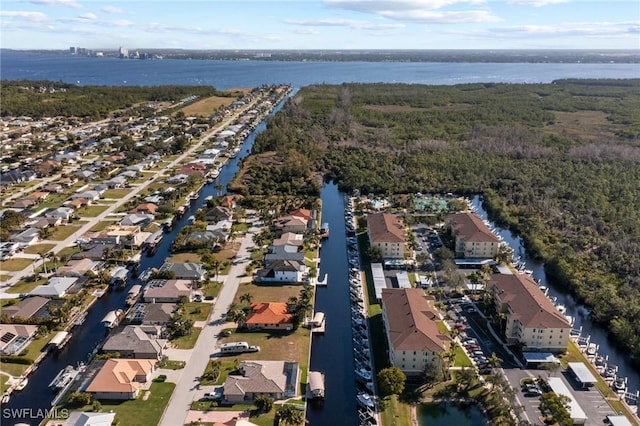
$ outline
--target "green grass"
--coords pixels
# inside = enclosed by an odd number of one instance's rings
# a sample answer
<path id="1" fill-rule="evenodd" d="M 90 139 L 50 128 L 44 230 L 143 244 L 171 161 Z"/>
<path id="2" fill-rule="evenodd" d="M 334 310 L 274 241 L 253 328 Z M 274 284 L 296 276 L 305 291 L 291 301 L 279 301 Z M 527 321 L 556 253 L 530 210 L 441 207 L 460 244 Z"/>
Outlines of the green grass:
<path id="1" fill-rule="evenodd" d="M 105 400 L 101 400 L 102 408 L 102 412 L 116 412 L 116 420 L 120 425 L 135 426 L 155 426 L 159 424 L 161 417 L 175 387 L 174 383 L 167 382 L 157 383 L 155 382 L 151 384 L 149 397 L 146 401 L 142 399 L 142 393 L 138 399 L 122 401 Z M 92 407 L 90 405 L 81 408 L 80 411 L 91 411 Z M 76 408 L 64 406 L 64 408 L 76 410 Z"/>
<path id="2" fill-rule="evenodd" d="M 25 248 L 24 251 L 25 254 L 37 254 L 45 252 L 45 253 L 50 251 L 57 245 L 53 244 L 48 244 L 44 243 L 42 244 L 37 244 L 31 245 Z"/>
<path id="3" fill-rule="evenodd" d="M 48 343 L 56 332 L 52 331 L 45 335 L 33 341 L 27 346 L 26 351 L 25 357 L 34 360 L 43 352 L 43 350 Z"/>
<path id="4" fill-rule="evenodd" d="M 79 227 L 80 226 L 68 225 L 63 226 L 55 227 L 50 235 L 47 239 L 55 241 L 60 241 L 64 240 L 69 237 L 73 234 L 78 231 Z"/>
<path id="5" fill-rule="evenodd" d="M 473 364 L 462 348 L 458 344 L 455 348 L 455 364 L 453 364 L 457 367 L 472 367 Z"/>
<path id="6" fill-rule="evenodd" d="M 450 332 L 446 325 L 443 321 L 438 321 L 436 322 L 438 330 L 443 334 L 449 335 Z"/>
<path id="7" fill-rule="evenodd" d="M 0 365 L 0 370 L 6 373 L 10 374 L 15 377 L 21 376 L 25 370 L 30 366 L 26 364 L 21 364 L 2 362 L 1 367 Z M 5 375 L 0 376 L 0 380 L 7 380 Z"/>
<path id="8" fill-rule="evenodd" d="M 160 361 L 158 364 L 158 368 L 168 369 L 175 370 L 182 369 L 186 365 L 186 361 L 167 360 L 163 360 L 165 361 Z"/>
<path id="9" fill-rule="evenodd" d="M 73 255 L 82 251 L 83 250 L 79 247 L 66 247 L 59 251 L 58 253 L 58 257 L 68 256 L 69 258 Z"/>
<path id="10" fill-rule="evenodd" d="M 78 212 L 78 216 L 83 217 L 95 217 L 99 215 L 109 208 L 109 206 L 107 205 L 89 205 L 91 206 L 86 206 L 81 208 L 76 212 Z"/>
<path id="11" fill-rule="evenodd" d="M 400 402 L 397 396 L 394 395 L 389 397 L 385 397 L 381 402 L 382 410 L 381 415 L 382 425 L 387 426 L 410 426 L 412 425 L 410 417 L 410 409 L 409 405 Z"/>
<path id="12" fill-rule="evenodd" d="M 181 349 L 193 349 L 202 329 L 197 327 L 193 327 L 190 335 L 181 337 L 170 341 L 176 348 Z"/>
<path id="13" fill-rule="evenodd" d="M 111 189 L 104 192 L 103 197 L 103 198 L 108 199 L 118 199 L 122 198 L 127 195 L 131 192 L 131 189 L 125 188 L 120 188 L 116 189 Z"/>
<path id="14" fill-rule="evenodd" d="M 10 275 L 0 274 L 0 282 L 6 281 L 10 279 L 11 279 L 12 276 Z"/>
<path id="15" fill-rule="evenodd" d="M 205 297 L 209 296 L 214 298 L 218 296 L 222 283 L 217 281 L 213 281 L 215 282 L 210 282 L 204 285 L 201 289 Z"/>
<path id="16" fill-rule="evenodd" d="M 13 259 L 8 259 L 0 262 L 0 271 L 20 271 L 31 265 L 34 261 L 32 259 L 22 258 L 15 258 Z"/>
<path id="17" fill-rule="evenodd" d="M 44 284 L 48 281 L 45 277 L 40 279 L 32 282 L 28 282 L 23 279 L 5 291 L 8 293 L 18 294 L 25 293 L 29 292 L 39 285 Z"/>
<path id="18" fill-rule="evenodd" d="M 194 321 L 205 321 L 207 320 L 212 309 L 213 305 L 209 303 L 193 302 L 189 302 L 184 305 L 184 312 L 186 317 Z"/>
<path id="19" fill-rule="evenodd" d="M 89 230 L 92 232 L 97 232 L 105 230 L 107 227 L 116 223 L 115 221 L 100 221 L 94 226 Z"/>

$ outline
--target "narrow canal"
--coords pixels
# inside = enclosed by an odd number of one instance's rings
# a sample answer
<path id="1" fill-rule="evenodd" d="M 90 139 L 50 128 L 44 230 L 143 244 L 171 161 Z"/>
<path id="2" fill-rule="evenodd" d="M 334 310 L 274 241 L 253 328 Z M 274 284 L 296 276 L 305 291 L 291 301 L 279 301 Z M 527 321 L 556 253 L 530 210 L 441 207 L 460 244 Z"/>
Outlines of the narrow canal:
<path id="1" fill-rule="evenodd" d="M 547 278 L 544 268 L 544 264 L 529 257 L 526 252 L 521 238 L 507 229 L 502 228 L 491 222 L 495 230 L 514 250 L 515 256 L 520 256 L 522 261 L 526 262 L 526 269 L 533 271 L 533 278 L 540 281 L 538 282 L 549 289 L 549 295 L 557 298 L 557 302 L 565 306 L 567 314 L 574 318 L 574 329 L 582 329 L 582 337 L 591 336 L 591 341 L 599 344 L 598 354 L 609 357 L 609 362 L 619 367 L 619 376 L 628 377 L 628 390 L 633 393 L 640 389 L 640 371 L 632 362 L 627 354 L 618 349 L 610 339 L 606 330 L 592 322 L 589 318 L 589 310 L 561 288 L 557 287 L 552 280 Z M 477 213 L 484 219 L 489 220 L 487 212 L 483 207 L 481 198 L 477 196 L 473 198 L 472 203 Z"/>
<path id="2" fill-rule="evenodd" d="M 30 375 L 27 387 L 21 391 L 12 393 L 9 403 L 3 404 L 0 425 L 14 425 L 20 423 L 31 425 L 38 425 L 47 414 L 45 410 L 51 409 L 51 403 L 55 396 L 48 386 L 59 371 L 69 365 L 75 366 L 80 362 L 88 362 L 91 352 L 103 342 L 107 332 L 101 321 L 108 311 L 124 307 L 128 289 L 133 285 L 143 283 L 130 275 L 126 290 L 108 292 L 92 306 L 83 325 L 72 330 L 72 338 L 58 354 L 49 354 L 41 363 L 37 370 Z M 225 164 L 215 183 L 205 185 L 200 192 L 200 196 L 177 222 L 171 232 L 165 234 L 154 256 L 143 255 L 139 269 L 140 273 L 148 268 L 159 268 L 170 254 L 170 247 L 176 236 L 188 222 L 188 217 L 193 214 L 206 203 L 205 198 L 210 195 L 217 196 L 225 193 L 227 185 L 238 171 L 240 161 L 249 154 L 255 140 L 256 135 L 266 129 L 266 125 L 262 121 L 243 143 L 240 153 Z M 272 114 L 276 113 L 284 104 L 284 100 L 273 110 Z M 65 413 L 58 413 L 59 418 Z"/>
<path id="3" fill-rule="evenodd" d="M 325 374 L 325 402 L 321 405 L 310 405 L 307 412 L 307 417 L 310 426 L 322 426 L 335 425 L 346 426 L 358 424 L 356 401 L 356 394 L 349 292 L 344 209 L 344 198 L 334 183 L 326 183 L 321 190 L 322 208 L 322 222 L 329 223 L 330 237 L 323 242 L 320 252 L 319 278 L 328 273 L 328 285 L 324 287 L 317 287 L 315 309 L 326 314 L 326 331 L 324 335 L 314 335 L 312 344 L 310 370 L 319 371 Z"/>

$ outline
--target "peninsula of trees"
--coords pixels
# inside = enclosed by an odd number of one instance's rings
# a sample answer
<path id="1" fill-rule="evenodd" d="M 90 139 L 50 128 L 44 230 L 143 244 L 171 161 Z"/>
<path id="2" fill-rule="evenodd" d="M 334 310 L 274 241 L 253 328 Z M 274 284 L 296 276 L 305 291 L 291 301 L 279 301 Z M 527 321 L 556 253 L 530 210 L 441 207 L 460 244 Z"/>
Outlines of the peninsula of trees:
<path id="1" fill-rule="evenodd" d="M 636 358 L 640 358 L 640 132 L 640 80 L 562 80 L 547 84 L 518 85 L 502 84 L 469 84 L 453 86 L 437 86 L 398 84 L 351 84 L 304 87 L 269 123 L 268 130 L 258 136 L 252 156 L 247 159 L 231 188 L 247 195 L 271 194 L 316 195 L 324 178 L 336 181 L 345 192 L 357 189 L 364 193 L 389 194 L 443 192 L 484 195 L 485 205 L 494 218 L 523 236 L 529 252 L 545 262 L 548 276 L 592 307 L 591 318 L 607 327 L 614 338 Z"/>

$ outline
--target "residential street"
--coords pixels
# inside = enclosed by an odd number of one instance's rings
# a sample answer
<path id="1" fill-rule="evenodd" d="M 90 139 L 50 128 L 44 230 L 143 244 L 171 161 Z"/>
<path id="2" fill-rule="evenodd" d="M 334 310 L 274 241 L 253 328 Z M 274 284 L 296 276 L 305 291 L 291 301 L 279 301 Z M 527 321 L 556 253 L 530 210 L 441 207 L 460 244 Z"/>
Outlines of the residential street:
<path id="1" fill-rule="evenodd" d="M 250 254 L 247 248 L 253 246 L 253 237 L 259 229 L 252 225 L 248 232 L 239 240 L 241 244 L 237 255 L 238 261 L 233 263 L 227 276 L 220 277 L 223 282 L 219 295 L 205 327 L 202 330 L 194 348 L 180 376 L 175 389 L 162 417 L 160 425 L 165 426 L 183 425 L 186 421 L 187 415 L 192 402 L 197 399 L 199 384 L 199 379 L 206 367 L 212 354 L 216 352 L 217 342 L 217 336 L 224 328 L 227 309 L 232 302 L 234 298 L 240 283 L 251 281 L 251 276 L 245 276 L 245 270 L 250 261 L 249 258 Z"/>
<path id="2" fill-rule="evenodd" d="M 257 101 L 244 106 L 242 110 L 237 111 L 210 131 L 198 142 L 161 170 L 152 178 L 140 184 L 132 186 L 131 191 L 125 196 L 112 204 L 104 211 L 96 217 L 88 218 L 88 222 L 84 224 L 74 233 L 63 241 L 57 242 L 55 247 L 50 250 L 54 253 L 58 253 L 64 248 L 74 245 L 76 240 L 80 238 L 92 229 L 95 225 L 104 220 L 121 206 L 136 196 L 154 182 L 158 177 L 162 176 L 176 166 L 188 156 L 192 154 L 218 132 L 230 125 L 243 111 L 253 108 Z M 0 298 L 16 298 L 20 295 L 16 293 L 6 293 L 6 289 L 15 284 L 23 278 L 33 273 L 33 266 L 29 265 L 21 271 L 13 272 L 11 278 L 3 282 L 0 288 Z M 14 255 L 19 258 L 24 255 Z"/>

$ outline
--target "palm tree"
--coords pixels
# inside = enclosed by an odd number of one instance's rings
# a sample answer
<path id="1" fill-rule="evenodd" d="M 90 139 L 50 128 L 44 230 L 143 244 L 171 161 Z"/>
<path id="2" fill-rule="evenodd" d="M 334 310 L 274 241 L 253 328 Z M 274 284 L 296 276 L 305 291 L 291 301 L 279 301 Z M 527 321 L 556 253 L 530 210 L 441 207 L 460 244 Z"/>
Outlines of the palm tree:
<path id="1" fill-rule="evenodd" d="M 301 424 L 305 422 L 304 413 L 296 408 L 290 404 L 284 404 L 277 410 L 276 415 L 276 419 L 278 419 L 280 424 L 286 426 L 296 426 Z"/>
<path id="2" fill-rule="evenodd" d="M 491 356 L 488 357 L 488 362 L 492 364 L 493 366 L 493 368 L 498 369 L 503 361 L 501 358 L 499 358 L 495 352 L 492 352 Z"/>
<path id="3" fill-rule="evenodd" d="M 248 305 L 250 305 L 253 299 L 253 297 L 250 293 L 246 293 L 242 295 L 239 297 L 240 302 L 246 303 Z"/>

